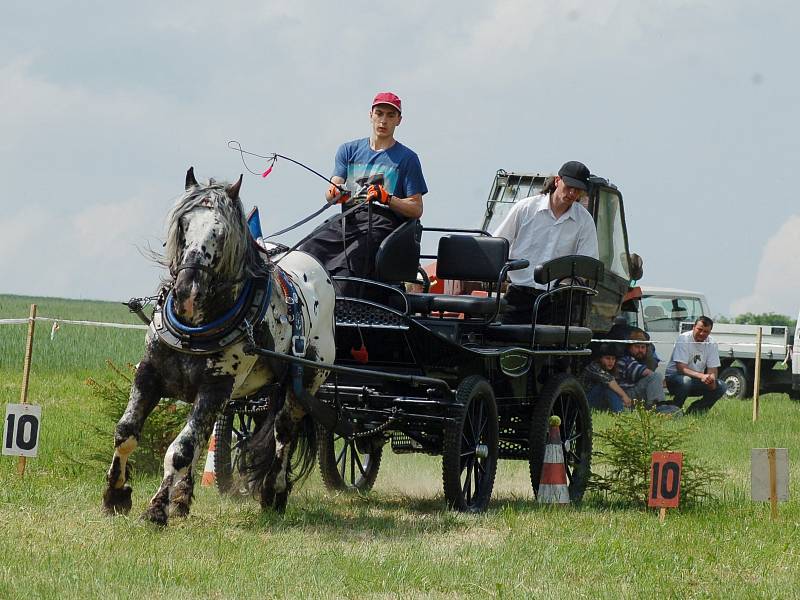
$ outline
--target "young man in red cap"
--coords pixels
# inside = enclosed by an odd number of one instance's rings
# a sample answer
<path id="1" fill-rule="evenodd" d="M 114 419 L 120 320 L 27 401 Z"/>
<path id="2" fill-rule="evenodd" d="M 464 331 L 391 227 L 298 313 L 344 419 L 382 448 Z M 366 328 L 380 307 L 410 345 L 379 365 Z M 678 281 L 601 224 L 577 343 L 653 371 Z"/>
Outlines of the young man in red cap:
<path id="1" fill-rule="evenodd" d="M 502 317 L 504 323 L 531 323 L 534 300 L 546 286 L 534 282 L 534 267 L 557 257 L 578 254 L 598 258 L 598 244 L 596 228 L 592 217 L 579 201 L 584 192 L 588 190 L 589 168 L 577 161 L 569 161 L 560 168 L 557 175 L 546 180 L 540 194 L 517 201 L 506 217 L 493 233 L 494 236 L 506 238 L 510 243 L 510 257 L 514 259 L 529 259 L 530 267 L 509 273 L 510 284 L 505 297 L 508 305 Z M 553 311 L 543 304 L 537 323 L 546 323 L 554 317 Z"/>
<path id="2" fill-rule="evenodd" d="M 372 202 L 371 211 L 364 209 L 352 211 L 344 220 L 333 220 L 325 223 L 299 248 L 320 259 L 331 275 L 369 277 L 374 266 L 374 257 L 382 240 L 406 220 L 420 218 L 423 211 L 422 196 L 428 191 L 417 154 L 393 138 L 395 130 L 402 120 L 401 99 L 391 92 L 381 92 L 374 97 L 369 115 L 372 130 L 370 137 L 344 143 L 338 149 L 331 181 L 349 191 L 343 194 L 334 184 L 324 193 L 328 202 L 342 204 L 343 212 L 358 203 Z"/>

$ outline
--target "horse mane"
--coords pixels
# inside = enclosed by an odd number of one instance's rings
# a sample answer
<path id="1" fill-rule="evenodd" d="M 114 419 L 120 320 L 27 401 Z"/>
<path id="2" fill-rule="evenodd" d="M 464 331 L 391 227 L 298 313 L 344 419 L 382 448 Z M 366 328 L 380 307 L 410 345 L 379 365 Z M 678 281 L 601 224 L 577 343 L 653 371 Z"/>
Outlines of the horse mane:
<path id="1" fill-rule="evenodd" d="M 264 275 L 265 265 L 256 248 L 247 224 L 240 198 L 231 200 L 225 190 L 230 186 L 230 182 L 219 182 L 212 179 L 205 185 L 192 186 L 178 198 L 166 218 L 166 231 L 165 250 L 163 255 L 155 252 L 150 253 L 152 259 L 172 271 L 178 266 L 181 260 L 180 222 L 182 217 L 198 206 L 210 202 L 225 225 L 226 237 L 222 254 L 216 270 L 221 278 L 233 280 L 245 276 Z"/>

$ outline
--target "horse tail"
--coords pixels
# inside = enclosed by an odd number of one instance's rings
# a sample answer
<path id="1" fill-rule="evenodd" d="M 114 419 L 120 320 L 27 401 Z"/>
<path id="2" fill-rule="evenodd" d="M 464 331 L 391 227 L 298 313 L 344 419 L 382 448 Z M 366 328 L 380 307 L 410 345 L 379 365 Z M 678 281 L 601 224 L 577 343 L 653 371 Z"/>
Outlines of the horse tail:
<path id="1" fill-rule="evenodd" d="M 248 486 L 253 495 L 258 497 L 265 482 L 267 476 L 276 460 L 276 452 L 274 432 L 274 426 L 276 414 L 275 410 L 269 410 L 262 418 L 247 445 L 246 457 L 244 461 L 244 471 L 248 481 Z"/>
<path id="2" fill-rule="evenodd" d="M 298 426 L 298 435 L 290 457 L 290 461 L 289 482 L 294 483 L 301 482 L 307 478 L 313 470 L 316 462 L 317 454 L 316 427 L 314 420 L 310 415 L 305 415 Z"/>
<path id="3" fill-rule="evenodd" d="M 245 472 L 251 493 L 255 496 L 260 495 L 262 488 L 268 483 L 267 479 L 270 473 L 275 474 L 273 469 L 277 460 L 275 434 L 275 422 L 279 409 L 268 411 L 255 431 L 247 447 L 248 456 L 245 462 Z M 316 453 L 317 449 L 315 424 L 310 415 L 305 415 L 297 426 L 297 433 L 289 457 L 287 480 L 289 484 L 300 482 L 307 478 L 313 470 L 316 460 Z"/>

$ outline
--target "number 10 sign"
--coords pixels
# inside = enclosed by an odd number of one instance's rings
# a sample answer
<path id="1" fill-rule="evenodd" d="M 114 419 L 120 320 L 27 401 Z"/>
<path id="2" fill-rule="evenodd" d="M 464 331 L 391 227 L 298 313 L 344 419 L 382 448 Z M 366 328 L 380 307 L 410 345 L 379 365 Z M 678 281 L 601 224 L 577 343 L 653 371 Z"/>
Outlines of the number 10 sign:
<path id="1" fill-rule="evenodd" d="M 41 406 L 28 404 L 7 404 L 4 425 L 2 455 L 14 455 L 30 457 L 35 457 L 37 454 L 41 415 Z"/>
<path id="2" fill-rule="evenodd" d="M 651 469 L 651 482 L 648 503 L 649 507 L 670 508 L 676 508 L 679 504 L 681 475 L 683 456 L 681 452 L 654 452 L 652 456 Z"/>

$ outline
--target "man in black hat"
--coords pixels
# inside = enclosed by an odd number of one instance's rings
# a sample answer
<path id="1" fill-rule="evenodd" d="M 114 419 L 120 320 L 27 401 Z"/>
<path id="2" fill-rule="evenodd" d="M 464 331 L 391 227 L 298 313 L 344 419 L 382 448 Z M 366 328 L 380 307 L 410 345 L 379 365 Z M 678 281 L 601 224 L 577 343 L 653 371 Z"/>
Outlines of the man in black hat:
<path id="1" fill-rule="evenodd" d="M 540 194 L 516 202 L 500 226 L 493 232 L 494 236 L 507 238 L 510 243 L 510 259 L 524 258 L 529 260 L 530 266 L 525 269 L 509 272 L 510 285 L 505 296 L 508 305 L 502 317 L 503 323 L 531 323 L 534 300 L 546 286 L 534 282 L 534 266 L 562 256 L 578 254 L 598 258 L 598 244 L 595 224 L 590 214 L 579 201 L 581 197 L 588 189 L 589 170 L 584 164 L 577 161 L 569 161 L 560 168 L 557 175 L 547 179 Z M 539 315 L 538 323 L 546 322 L 553 317 L 547 307 L 541 307 L 548 312 Z"/>

